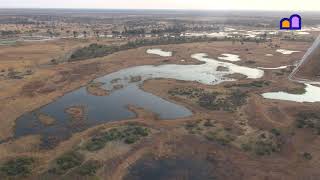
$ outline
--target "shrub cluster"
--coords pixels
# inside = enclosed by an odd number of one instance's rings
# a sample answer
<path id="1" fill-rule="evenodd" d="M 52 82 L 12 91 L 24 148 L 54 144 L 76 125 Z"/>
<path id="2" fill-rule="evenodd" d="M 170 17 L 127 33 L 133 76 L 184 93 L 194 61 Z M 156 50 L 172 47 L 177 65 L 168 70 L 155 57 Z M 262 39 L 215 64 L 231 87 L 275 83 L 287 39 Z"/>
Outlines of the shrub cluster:
<path id="1" fill-rule="evenodd" d="M 69 152 L 61 156 L 55 160 L 55 164 L 54 168 L 50 169 L 51 174 L 52 173 L 59 174 L 63 174 L 67 171 L 71 169 L 81 165 L 84 160 L 84 156 L 81 154 L 77 152 L 72 152 L 74 151 L 70 152 Z"/>
<path id="2" fill-rule="evenodd" d="M 34 162 L 34 159 L 29 157 L 18 157 L 20 158 L 13 159 L 6 162 L 2 165 L 0 169 L 2 173 L 3 173 L 7 176 L 26 176 L 30 174 L 32 170 L 32 166 Z"/>
<path id="3" fill-rule="evenodd" d="M 202 42 L 206 42 L 222 40 L 230 40 L 230 38 L 221 39 L 215 38 L 217 37 L 212 38 L 202 37 L 182 37 L 178 36 L 180 37 L 163 37 L 155 39 L 138 39 L 134 41 L 129 41 L 128 43 L 120 45 L 101 45 L 94 43 L 86 47 L 79 49 L 72 53 L 69 59 L 69 61 L 75 61 L 82 60 L 99 57 L 102 57 L 119 51 L 131 49 L 146 46 L 158 45 L 179 44 L 183 43 Z"/>
<path id="4" fill-rule="evenodd" d="M 198 100 L 198 104 L 202 107 L 207 108 L 205 109 L 215 110 L 234 111 L 240 106 L 244 104 L 246 102 L 247 94 L 244 92 L 239 91 L 241 90 L 234 90 L 236 91 L 232 91 L 232 92 L 229 96 L 225 97 L 222 98 L 218 96 L 219 94 L 215 92 L 211 93 L 204 93 Z"/>
<path id="5" fill-rule="evenodd" d="M 305 111 L 303 112 L 299 112 L 297 115 L 296 122 L 296 126 L 299 128 L 310 128 L 314 130 L 319 136 L 320 134 L 320 113 L 314 112 Z"/>
<path id="6" fill-rule="evenodd" d="M 142 137 L 148 136 L 149 134 L 149 129 L 138 126 L 128 126 L 124 128 L 115 128 L 101 134 L 89 140 L 90 141 L 86 144 L 85 149 L 89 151 L 96 151 L 101 149 L 105 146 L 107 142 L 116 141 L 123 141 L 127 144 L 132 144 L 138 141 Z"/>

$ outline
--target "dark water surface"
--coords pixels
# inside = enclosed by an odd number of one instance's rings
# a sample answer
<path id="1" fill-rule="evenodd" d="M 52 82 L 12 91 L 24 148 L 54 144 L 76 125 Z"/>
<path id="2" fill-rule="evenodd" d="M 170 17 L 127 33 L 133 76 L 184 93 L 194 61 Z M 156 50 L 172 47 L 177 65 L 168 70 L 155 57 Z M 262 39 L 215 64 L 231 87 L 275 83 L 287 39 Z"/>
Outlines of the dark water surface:
<path id="1" fill-rule="evenodd" d="M 184 180 L 216 180 L 215 171 L 215 166 L 210 162 L 206 160 L 195 159 L 191 158 L 182 158 L 173 158 L 159 159 L 147 158 L 141 159 L 131 166 L 127 175 L 125 176 L 124 180 Z"/>
<path id="2" fill-rule="evenodd" d="M 192 115 L 192 114 L 188 109 L 165 100 L 152 94 L 143 91 L 135 84 L 130 84 L 124 88 L 113 92 L 108 96 L 95 96 L 88 93 L 85 87 L 76 90 L 67 94 L 55 101 L 35 111 L 25 114 L 17 119 L 16 125 L 15 136 L 19 137 L 32 134 L 40 134 L 44 136 L 44 138 L 49 137 L 55 137 L 59 139 L 64 139 L 70 136 L 72 133 L 83 130 L 89 127 L 108 122 L 127 119 L 136 117 L 136 114 L 127 108 L 128 105 L 132 105 L 146 109 L 157 114 L 160 119 L 172 119 L 184 117 Z M 78 105 L 84 105 L 86 108 L 86 118 L 83 120 L 72 120 L 72 117 L 64 111 L 69 107 L 76 106 Z M 41 123 L 38 119 L 37 114 L 39 113 L 43 113 L 52 117 L 56 120 L 54 124 L 49 126 Z"/>

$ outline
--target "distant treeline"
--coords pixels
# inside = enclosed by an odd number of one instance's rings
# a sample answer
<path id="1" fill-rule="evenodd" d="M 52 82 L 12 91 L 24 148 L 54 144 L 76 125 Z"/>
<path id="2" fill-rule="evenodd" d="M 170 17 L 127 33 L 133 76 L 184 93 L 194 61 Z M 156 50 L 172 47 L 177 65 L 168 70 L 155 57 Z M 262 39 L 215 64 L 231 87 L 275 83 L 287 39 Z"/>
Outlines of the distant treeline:
<path id="1" fill-rule="evenodd" d="M 182 26 L 172 26 L 174 27 L 170 27 L 162 29 L 153 29 L 149 32 L 152 34 L 164 34 L 168 33 L 170 34 L 174 33 L 175 34 L 179 34 L 186 31 L 188 29 Z M 112 34 L 115 35 L 122 35 L 126 36 L 131 35 L 137 35 L 146 34 L 146 30 L 143 28 L 132 29 L 128 29 L 126 26 L 124 29 L 125 30 L 121 32 L 119 31 L 112 31 Z"/>
<path id="2" fill-rule="evenodd" d="M 172 26 L 174 27 L 170 27 L 163 29 L 152 29 L 151 32 L 153 34 L 161 34 L 170 33 L 179 34 L 186 31 L 187 29 L 186 27 L 182 26 Z"/>
<path id="3" fill-rule="evenodd" d="M 235 41 L 235 39 L 230 37 L 220 38 L 212 37 L 214 38 L 202 37 L 160 37 L 162 38 L 152 39 L 140 39 L 133 41 L 129 41 L 128 43 L 121 45 L 105 45 L 97 44 L 95 43 L 83 48 L 79 49 L 72 53 L 69 59 L 69 61 L 75 61 L 106 56 L 119 51 L 137 48 L 139 47 L 157 45 L 179 44 L 185 43 L 200 42 L 222 41 L 225 41 L 230 40 Z M 244 39 L 238 40 L 243 43 L 245 41 L 253 41 L 255 42 L 257 40 Z"/>
<path id="4" fill-rule="evenodd" d="M 2 30 L 1 32 L 0 30 L 0 35 L 3 36 L 7 36 L 14 35 L 22 33 L 21 32 L 17 30 L 9 30 L 5 31 L 7 30 Z"/>

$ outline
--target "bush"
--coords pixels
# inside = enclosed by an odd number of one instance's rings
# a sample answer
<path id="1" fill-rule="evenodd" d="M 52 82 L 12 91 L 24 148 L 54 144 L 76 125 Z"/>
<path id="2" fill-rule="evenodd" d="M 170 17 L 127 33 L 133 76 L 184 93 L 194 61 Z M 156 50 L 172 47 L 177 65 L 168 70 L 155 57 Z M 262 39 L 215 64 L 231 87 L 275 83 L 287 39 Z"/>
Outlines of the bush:
<path id="1" fill-rule="evenodd" d="M 230 134 L 226 134 L 223 130 L 222 132 L 208 132 L 205 136 L 208 140 L 213 141 L 215 141 L 222 145 L 227 145 L 234 140 L 234 136 L 233 138 Z"/>
<path id="2" fill-rule="evenodd" d="M 105 141 L 102 139 L 96 138 L 94 138 L 90 140 L 86 145 L 86 149 L 89 151 L 96 151 L 100 149 L 104 148 L 105 144 Z"/>
<path id="3" fill-rule="evenodd" d="M 296 127 L 299 128 L 310 128 L 316 131 L 316 133 L 320 135 L 320 113 L 308 111 L 304 112 L 300 112 L 297 114 L 296 123 Z"/>
<path id="4" fill-rule="evenodd" d="M 253 82 L 242 84 L 230 84 L 223 86 L 227 88 L 236 87 L 245 87 L 250 88 L 252 87 L 257 88 L 261 88 L 267 86 L 271 85 L 270 84 L 270 82 L 268 81 L 253 81 Z"/>
<path id="5" fill-rule="evenodd" d="M 216 99 L 218 94 L 216 93 L 204 93 L 198 100 L 198 104 L 202 107 L 209 109 L 216 110 L 220 109 L 219 108 L 218 102 L 216 102 Z"/>
<path id="6" fill-rule="evenodd" d="M 250 152 L 249 151 L 257 155 L 261 156 L 266 155 L 270 155 L 273 153 L 278 152 L 281 150 L 281 146 L 283 142 L 280 136 L 280 134 L 278 130 L 274 130 L 274 132 L 266 131 L 259 131 L 255 133 L 250 135 L 241 145 L 241 150 Z"/>
<path id="7" fill-rule="evenodd" d="M 262 141 L 257 141 L 255 147 L 255 149 L 254 150 L 257 155 L 269 155 L 274 152 L 278 151 L 278 147 L 274 144 L 272 142 Z"/>
<path id="8" fill-rule="evenodd" d="M 212 110 L 216 110 L 233 111 L 237 109 L 237 107 L 238 107 L 242 105 L 246 102 L 247 94 L 244 92 L 239 91 L 241 90 L 235 90 L 231 92 L 231 94 L 227 97 L 219 98 L 218 96 L 219 94 L 215 92 L 209 93 L 204 93 L 198 100 L 198 104 L 202 107 Z"/>
<path id="9" fill-rule="evenodd" d="M 214 125 L 210 120 L 206 120 L 206 123 L 205 121 L 204 126 L 209 127 L 213 127 Z"/>
<path id="10" fill-rule="evenodd" d="M 136 135 L 133 135 L 126 137 L 124 141 L 126 144 L 132 144 L 139 140 L 140 138 Z"/>
<path id="11" fill-rule="evenodd" d="M 280 136 L 281 135 L 280 130 L 273 128 L 273 130 L 272 128 L 270 132 L 276 136 Z"/>
<path id="12" fill-rule="evenodd" d="M 300 94 L 298 95 L 302 94 L 305 94 L 306 92 L 306 91 L 305 87 L 301 87 L 301 88 L 287 89 L 286 91 L 291 94 Z"/>
<path id="13" fill-rule="evenodd" d="M 306 152 L 305 153 L 304 151 L 303 156 L 306 160 L 311 160 L 312 159 L 312 155 L 310 153 Z"/>
<path id="14" fill-rule="evenodd" d="M 91 176 L 95 175 L 97 170 L 101 167 L 101 164 L 97 161 L 93 161 L 91 160 L 86 162 L 77 169 L 78 174 L 85 176 Z"/>
<path id="15" fill-rule="evenodd" d="M 256 155 L 269 155 L 273 153 L 273 152 L 277 152 L 280 151 L 281 143 L 282 145 L 281 139 L 277 136 L 273 134 L 268 132 L 265 132 L 258 135 L 252 145 L 253 148 L 252 148 Z"/>
<path id="16" fill-rule="evenodd" d="M 52 170 L 50 171 L 59 174 L 61 174 L 72 168 L 79 166 L 83 162 L 84 158 L 80 153 L 74 152 L 70 152 L 63 155 L 57 159 L 56 160 L 56 167 Z"/>
<path id="17" fill-rule="evenodd" d="M 149 129 L 134 125 L 130 125 L 124 128 L 115 128 L 101 134 L 91 139 L 85 146 L 86 150 L 91 151 L 96 151 L 102 149 L 106 144 L 107 143 L 113 141 L 119 141 L 123 140 L 125 143 L 130 144 L 137 142 L 141 138 L 139 137 L 144 137 L 149 135 Z"/>
<path id="18" fill-rule="evenodd" d="M 203 92 L 204 94 L 204 89 L 191 87 L 180 87 L 178 88 L 174 88 L 169 90 L 168 92 L 169 94 L 174 96 L 175 95 L 185 96 L 189 98 L 193 98 L 202 96 Z"/>
<path id="19" fill-rule="evenodd" d="M 10 176 L 25 176 L 31 173 L 31 168 L 34 162 L 34 160 L 33 158 L 25 157 L 21 157 L 13 160 L 10 160 L 6 162 L 1 166 L 1 170 L 5 175 Z"/>
<path id="20" fill-rule="evenodd" d="M 252 149 L 252 147 L 248 144 L 241 144 L 241 149 L 245 151 L 251 151 Z"/>

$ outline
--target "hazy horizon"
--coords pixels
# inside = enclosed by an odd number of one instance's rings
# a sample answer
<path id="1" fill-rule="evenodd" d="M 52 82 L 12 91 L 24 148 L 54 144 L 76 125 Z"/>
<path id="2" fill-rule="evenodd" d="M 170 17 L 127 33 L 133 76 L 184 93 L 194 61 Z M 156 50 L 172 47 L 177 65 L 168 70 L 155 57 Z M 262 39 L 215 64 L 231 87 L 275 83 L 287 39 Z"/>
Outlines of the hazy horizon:
<path id="1" fill-rule="evenodd" d="M 0 9 L 17 9 L 21 8 L 42 9 L 101 9 L 139 9 L 162 10 L 218 10 L 261 11 L 320 11 L 320 0 L 292 0 L 288 2 L 287 0 L 271 0 L 262 2 L 259 0 L 226 0 L 217 2 L 210 0 L 164 0 L 160 1 L 140 0 L 122 0 L 114 1 L 106 0 L 102 1 L 98 0 L 93 0 L 89 1 L 85 0 L 71 0 L 67 1 L 61 0 L 52 1 L 46 0 L 24 0 L 16 1 L 4 0 L 0 0 Z"/>

